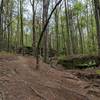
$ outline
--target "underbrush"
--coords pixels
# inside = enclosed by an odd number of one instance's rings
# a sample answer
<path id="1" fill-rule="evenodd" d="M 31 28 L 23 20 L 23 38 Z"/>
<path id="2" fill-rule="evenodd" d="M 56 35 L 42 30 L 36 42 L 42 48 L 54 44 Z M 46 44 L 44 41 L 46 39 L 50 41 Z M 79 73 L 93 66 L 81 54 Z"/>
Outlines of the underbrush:
<path id="1" fill-rule="evenodd" d="M 7 56 L 16 55 L 14 54 L 16 53 L 12 52 L 0 51 L 0 56 Z"/>

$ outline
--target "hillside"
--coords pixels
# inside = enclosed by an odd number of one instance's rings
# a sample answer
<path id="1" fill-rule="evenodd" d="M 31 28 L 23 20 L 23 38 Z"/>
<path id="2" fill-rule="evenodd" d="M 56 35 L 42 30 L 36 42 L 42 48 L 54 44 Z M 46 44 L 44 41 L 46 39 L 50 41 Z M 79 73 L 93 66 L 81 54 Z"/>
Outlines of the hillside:
<path id="1" fill-rule="evenodd" d="M 49 65 L 45 64 L 41 61 L 40 64 L 40 69 L 38 70 L 35 69 L 35 59 L 31 57 L 24 57 L 17 55 L 16 56 L 12 55 L 0 56 L 0 100 L 100 100 L 100 76 L 95 74 L 95 70 L 93 69 L 83 70 L 67 70 L 69 71 L 62 70 L 62 71 L 55 69 L 51 68 Z"/>

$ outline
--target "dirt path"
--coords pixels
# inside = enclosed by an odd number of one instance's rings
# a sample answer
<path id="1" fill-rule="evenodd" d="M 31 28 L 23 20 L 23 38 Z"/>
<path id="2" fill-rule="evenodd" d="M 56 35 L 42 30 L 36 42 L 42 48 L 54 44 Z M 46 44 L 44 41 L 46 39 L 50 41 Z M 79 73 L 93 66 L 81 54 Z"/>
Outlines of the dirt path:
<path id="1" fill-rule="evenodd" d="M 2 56 L 4 57 L 0 57 L 0 100 L 100 100 L 100 84 L 98 84 L 89 80 L 82 80 L 80 76 L 79 78 L 77 75 L 78 72 L 64 71 L 59 71 L 50 67 L 50 66 L 45 64 L 42 62 L 40 63 L 40 67 L 41 66 L 39 70 L 35 70 L 35 59 L 31 57 L 13 56 Z"/>

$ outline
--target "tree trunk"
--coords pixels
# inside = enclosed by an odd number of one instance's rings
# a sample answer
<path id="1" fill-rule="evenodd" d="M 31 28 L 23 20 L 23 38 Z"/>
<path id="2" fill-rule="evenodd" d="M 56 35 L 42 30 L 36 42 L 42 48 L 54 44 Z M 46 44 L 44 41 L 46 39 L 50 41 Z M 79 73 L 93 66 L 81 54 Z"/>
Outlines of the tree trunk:
<path id="1" fill-rule="evenodd" d="M 22 0 L 20 0 L 20 17 L 21 23 L 20 21 L 21 26 L 21 30 L 20 43 L 21 47 L 23 48 L 24 44 L 23 37 L 23 4 Z M 24 51 L 23 52 L 24 54 Z"/>
<path id="2" fill-rule="evenodd" d="M 36 39 L 35 26 L 35 0 L 33 0 L 32 8 L 33 14 L 33 55 L 36 56 Z"/>
<path id="3" fill-rule="evenodd" d="M 44 62 L 47 62 L 48 58 L 48 30 L 47 27 L 44 33 L 43 44 L 43 52 Z M 47 21 L 48 16 L 48 12 L 49 4 L 50 0 L 43 0 L 43 27 Z"/>
<path id="4" fill-rule="evenodd" d="M 100 4 L 99 0 L 94 0 L 95 10 L 95 18 L 96 22 L 97 34 L 98 46 L 98 54 L 100 57 Z"/>

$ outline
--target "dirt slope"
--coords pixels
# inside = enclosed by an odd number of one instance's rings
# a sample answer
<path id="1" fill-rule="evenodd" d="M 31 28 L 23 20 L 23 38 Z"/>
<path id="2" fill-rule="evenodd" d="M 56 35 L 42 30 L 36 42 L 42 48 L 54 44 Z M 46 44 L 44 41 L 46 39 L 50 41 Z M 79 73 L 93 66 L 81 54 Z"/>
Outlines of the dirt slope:
<path id="1" fill-rule="evenodd" d="M 92 79 L 88 79 L 86 75 L 89 74 L 88 76 L 92 74 L 90 73 L 91 74 L 87 73 L 90 71 L 83 72 L 85 71 L 59 71 L 50 67 L 50 66 L 45 64 L 42 62 L 40 62 L 40 66 L 41 66 L 39 70 L 35 70 L 35 59 L 31 57 L 13 56 L 0 56 L 0 100 L 100 100 L 100 80 L 98 77 L 94 82 Z"/>

